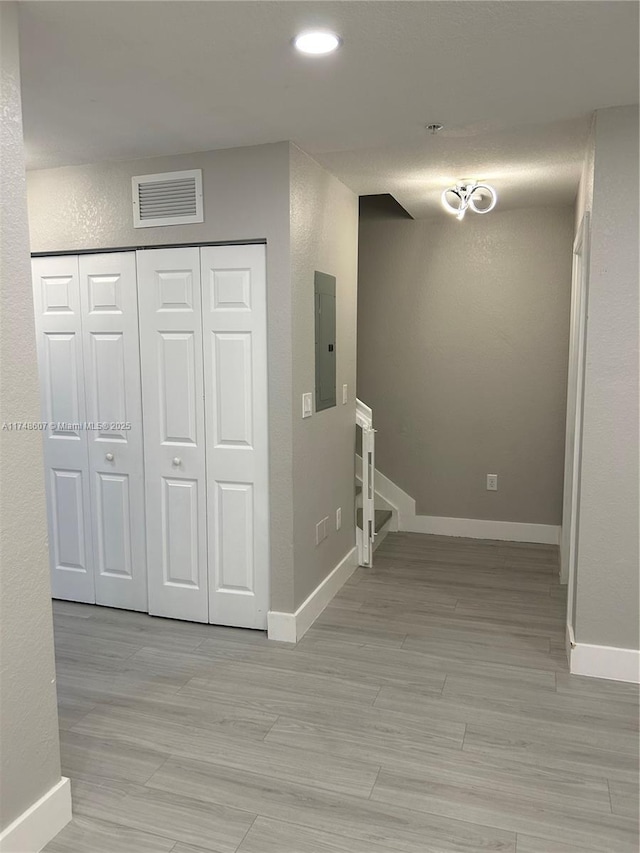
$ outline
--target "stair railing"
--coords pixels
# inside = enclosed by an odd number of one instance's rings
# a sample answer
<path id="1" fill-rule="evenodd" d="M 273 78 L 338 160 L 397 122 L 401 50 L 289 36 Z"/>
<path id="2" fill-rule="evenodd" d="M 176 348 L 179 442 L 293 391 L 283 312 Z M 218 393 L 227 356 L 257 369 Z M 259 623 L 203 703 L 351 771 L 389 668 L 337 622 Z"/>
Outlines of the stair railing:
<path id="1" fill-rule="evenodd" d="M 368 567 L 372 566 L 373 545 L 375 536 L 375 486 L 374 482 L 375 468 L 375 432 L 371 408 L 357 398 L 356 403 L 356 426 L 362 430 L 362 505 L 363 517 L 362 530 L 357 529 L 357 537 L 359 565 Z"/>

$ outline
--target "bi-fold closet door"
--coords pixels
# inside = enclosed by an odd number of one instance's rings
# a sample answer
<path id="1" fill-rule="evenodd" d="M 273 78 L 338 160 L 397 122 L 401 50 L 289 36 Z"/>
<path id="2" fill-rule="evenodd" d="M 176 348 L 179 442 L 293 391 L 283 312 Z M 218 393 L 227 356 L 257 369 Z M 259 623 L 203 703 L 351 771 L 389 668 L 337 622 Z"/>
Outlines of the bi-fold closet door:
<path id="1" fill-rule="evenodd" d="M 149 589 L 149 612 L 161 616 L 266 629 L 269 590 L 267 372 L 265 248 L 260 245 L 145 250 L 138 253 L 138 281 L 143 389 Z"/>
<path id="2" fill-rule="evenodd" d="M 53 597 L 145 611 L 166 617 L 266 629 L 269 586 L 267 375 L 265 247 L 261 245 L 193 247 L 33 259 L 33 278 L 44 420 L 53 423 L 45 432 L 45 457 Z"/>
<path id="3" fill-rule="evenodd" d="M 43 418 L 47 425 L 43 432 L 50 547 L 52 594 L 57 598 L 147 611 L 147 593 L 142 432 L 135 252 L 37 258 L 33 260 L 33 281 Z"/>

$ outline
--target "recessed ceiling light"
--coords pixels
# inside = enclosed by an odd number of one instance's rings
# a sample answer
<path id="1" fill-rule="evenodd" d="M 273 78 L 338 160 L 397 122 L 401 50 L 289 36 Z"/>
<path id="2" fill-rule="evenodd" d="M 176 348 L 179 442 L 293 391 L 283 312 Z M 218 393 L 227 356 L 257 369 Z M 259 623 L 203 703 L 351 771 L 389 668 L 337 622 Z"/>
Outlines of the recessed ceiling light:
<path id="1" fill-rule="evenodd" d="M 328 31 L 306 31 L 297 35 L 293 41 L 294 46 L 301 52 L 310 55 L 323 55 L 328 54 L 336 50 L 341 45 L 341 40 L 339 36 L 332 32 Z"/>

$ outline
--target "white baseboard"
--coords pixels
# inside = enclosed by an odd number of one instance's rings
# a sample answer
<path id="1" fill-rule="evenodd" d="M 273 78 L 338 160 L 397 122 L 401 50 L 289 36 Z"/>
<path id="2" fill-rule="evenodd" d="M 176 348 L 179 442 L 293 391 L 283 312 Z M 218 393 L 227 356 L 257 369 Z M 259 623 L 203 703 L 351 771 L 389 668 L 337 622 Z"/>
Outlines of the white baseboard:
<path id="1" fill-rule="evenodd" d="M 21 815 L 0 834 L 0 853 L 39 853 L 66 825 L 72 818 L 70 781 L 63 776 L 60 781 Z"/>
<path id="2" fill-rule="evenodd" d="M 458 537 L 558 545 L 560 526 L 477 519 L 452 518 L 433 516 L 415 516 L 407 518 L 399 515 L 399 530 L 411 532 Z"/>
<path id="3" fill-rule="evenodd" d="M 570 657 L 570 672 L 573 674 L 634 683 L 640 683 L 640 650 L 577 643 L 571 650 Z"/>
<path id="4" fill-rule="evenodd" d="M 279 641 L 293 643 L 298 642 L 352 574 L 357 566 L 357 550 L 354 546 L 330 573 L 307 598 L 295 612 L 269 611 L 267 617 L 269 639 Z"/>
<path id="5" fill-rule="evenodd" d="M 459 537 L 558 545 L 560 541 L 561 526 L 476 519 L 454 518 L 416 515 L 416 501 L 376 468 L 375 475 L 375 492 L 397 515 L 397 530 L 402 531 Z M 361 480 L 362 461 L 360 456 L 356 455 L 356 476 Z"/>

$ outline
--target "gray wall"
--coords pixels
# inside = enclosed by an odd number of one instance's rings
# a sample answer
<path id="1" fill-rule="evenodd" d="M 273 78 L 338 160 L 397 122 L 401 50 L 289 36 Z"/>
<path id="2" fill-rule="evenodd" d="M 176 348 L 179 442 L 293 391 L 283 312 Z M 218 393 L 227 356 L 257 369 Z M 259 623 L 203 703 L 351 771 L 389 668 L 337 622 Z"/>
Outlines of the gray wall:
<path id="1" fill-rule="evenodd" d="M 638 320 L 639 316 L 638 213 L 638 106 L 605 109 L 596 113 L 593 142 L 596 154 L 587 158 L 578 203 L 578 221 L 584 210 L 591 210 L 590 264 L 585 369 L 585 384 L 575 623 L 576 641 L 580 643 L 639 649 L 639 537 Z"/>
<path id="2" fill-rule="evenodd" d="M 28 174 L 29 206 L 32 252 L 120 247 L 245 239 L 267 239 L 268 376 L 269 386 L 271 554 L 271 608 L 290 612 L 293 606 L 292 418 L 291 413 L 292 366 L 291 349 L 291 305 L 289 211 L 289 142 L 277 144 L 150 159 L 33 171 Z M 195 168 L 203 169 L 205 223 L 200 224 L 140 229 L 133 229 L 131 194 L 131 176 Z"/>
<path id="3" fill-rule="evenodd" d="M 354 519 L 354 480 L 357 276 L 358 204 L 355 195 L 297 147 L 291 146 L 291 258 L 293 305 L 293 396 L 295 608 L 299 606 L 355 544 Z M 303 420 L 301 416 L 301 394 L 315 389 L 314 270 L 336 276 L 336 325 L 337 405 Z M 329 517 L 328 536 L 319 546 L 315 546 L 315 525 L 325 516 Z M 342 507 L 342 528 L 336 531 L 335 519 L 337 507 Z M 342 384 L 348 384 L 348 403 L 342 404 Z"/>
<path id="4" fill-rule="evenodd" d="M 271 550 L 271 609 L 293 612 L 353 545 L 353 454 L 355 394 L 355 326 L 357 274 L 357 198 L 296 146 L 286 143 L 177 156 L 36 171 L 28 174 L 29 204 L 33 252 L 260 238 L 267 239 Z M 203 168 L 205 217 L 204 224 L 160 228 L 132 229 L 130 176 L 191 168 Z M 314 318 L 313 273 L 317 269 L 338 276 L 338 384 L 349 384 L 349 404 L 327 411 L 301 421 L 301 392 L 314 390 Z M 332 522 L 328 539 L 315 548 L 315 523 L 328 514 Z M 342 506 L 344 526 L 335 532 L 335 508 Z"/>
<path id="5" fill-rule="evenodd" d="M 363 205 L 360 226 L 358 315 L 358 396 L 373 408 L 376 436 L 377 468 L 416 500 L 417 514 L 559 525 L 561 521 L 573 222 L 573 208 L 533 208 L 467 216 L 462 223 L 443 213 L 438 219 L 414 221 L 401 217 L 369 218 Z M 486 492 L 486 473 L 498 473 L 499 491 Z"/>
<path id="6" fill-rule="evenodd" d="M 1 664 L 0 719 L 0 830 L 4 829 L 60 780 L 60 763 L 47 546 L 41 433 L 25 431 L 1 432 L 0 437 L 0 660 Z M 14 3 L 0 3 L 1 101 L 2 105 L 0 179 L 1 186 L 0 291 L 0 421 L 39 421 L 40 414 L 29 252 L 18 60 L 17 9 Z"/>

